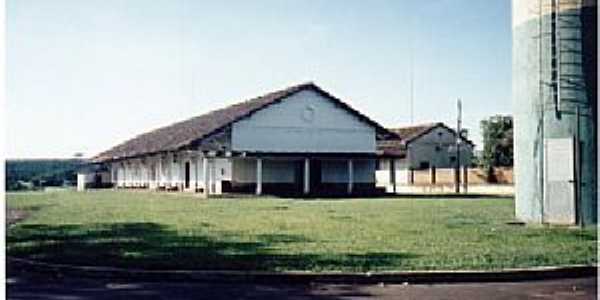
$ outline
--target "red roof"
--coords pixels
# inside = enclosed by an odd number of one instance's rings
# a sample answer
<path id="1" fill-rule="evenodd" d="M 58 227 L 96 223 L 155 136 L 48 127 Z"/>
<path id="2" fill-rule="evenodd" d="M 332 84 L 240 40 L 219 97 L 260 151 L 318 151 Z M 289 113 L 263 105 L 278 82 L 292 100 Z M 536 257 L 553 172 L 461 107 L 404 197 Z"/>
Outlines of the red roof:
<path id="1" fill-rule="evenodd" d="M 439 126 L 447 127 L 442 123 L 426 123 L 422 124 L 405 127 L 395 128 L 389 128 L 389 130 L 395 133 L 401 137 L 404 143 L 408 143 L 416 138 L 425 134 L 431 130 Z"/>
<path id="2" fill-rule="evenodd" d="M 418 138 L 428 133 L 432 130 L 436 128 L 444 128 L 451 132 L 456 136 L 456 130 L 448 126 L 441 122 L 435 123 L 427 123 L 423 124 L 404 127 L 396 128 L 389 128 L 388 130 L 397 134 L 402 140 L 404 144 L 408 144 Z M 461 137 L 462 141 L 469 144 L 474 145 L 472 141 L 464 137 Z"/>
<path id="3" fill-rule="evenodd" d="M 233 123 L 286 98 L 300 91 L 307 90 L 312 90 L 333 101 L 340 106 L 376 128 L 378 139 L 387 139 L 396 135 L 332 95 L 326 92 L 313 83 L 309 82 L 293 86 L 220 109 L 139 135 L 95 156 L 92 161 L 100 162 L 155 153 L 178 150 L 204 139 L 229 126 Z"/>

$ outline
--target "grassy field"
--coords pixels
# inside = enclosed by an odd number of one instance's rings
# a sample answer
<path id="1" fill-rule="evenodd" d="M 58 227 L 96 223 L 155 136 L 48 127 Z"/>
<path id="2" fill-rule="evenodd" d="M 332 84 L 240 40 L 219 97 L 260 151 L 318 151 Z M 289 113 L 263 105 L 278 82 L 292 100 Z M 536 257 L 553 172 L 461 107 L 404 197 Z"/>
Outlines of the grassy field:
<path id="1" fill-rule="evenodd" d="M 391 199 L 301 200 L 267 198 L 227 199 L 205 200 L 191 195 L 104 191 L 83 193 L 69 192 L 14 194 L 7 195 L 8 208 L 26 211 L 29 217 L 8 229 L 7 247 L 8 255 L 60 263 L 158 269 L 210 269 L 297 270 L 328 271 L 333 270 L 356 271 L 456 269 L 493 269 L 534 266 L 596 263 L 596 228 L 572 229 L 553 227 L 507 225 L 513 218 L 513 199 Z"/>

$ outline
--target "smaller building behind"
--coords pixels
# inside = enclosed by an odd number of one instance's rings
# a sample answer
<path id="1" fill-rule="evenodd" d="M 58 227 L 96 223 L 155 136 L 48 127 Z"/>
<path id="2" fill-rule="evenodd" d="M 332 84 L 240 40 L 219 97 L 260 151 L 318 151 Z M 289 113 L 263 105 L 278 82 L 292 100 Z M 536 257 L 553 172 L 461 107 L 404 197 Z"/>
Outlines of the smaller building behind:
<path id="1" fill-rule="evenodd" d="M 378 185 L 386 184 L 394 182 L 398 184 L 414 184 L 414 178 L 411 171 L 415 170 L 440 169 L 446 169 L 455 168 L 458 162 L 461 168 L 472 166 L 474 143 L 462 135 L 457 153 L 456 143 L 457 135 L 455 130 L 441 122 L 437 122 L 398 128 L 388 128 L 401 139 L 386 139 L 378 142 L 378 150 L 385 152 L 395 152 L 397 159 L 381 159 L 378 163 L 376 176 Z"/>
<path id="2" fill-rule="evenodd" d="M 456 140 L 456 131 L 440 122 L 397 128 L 390 128 L 389 130 L 397 134 L 402 140 L 387 140 L 379 143 L 379 148 L 392 149 L 406 153 L 405 158 L 398 160 L 396 167 L 415 170 L 422 169 L 427 169 L 432 167 L 439 168 L 450 168 L 455 167 L 458 159 L 461 167 L 470 166 L 473 156 L 474 146 L 473 142 L 462 136 L 459 148 L 460 155 L 457 155 Z"/>

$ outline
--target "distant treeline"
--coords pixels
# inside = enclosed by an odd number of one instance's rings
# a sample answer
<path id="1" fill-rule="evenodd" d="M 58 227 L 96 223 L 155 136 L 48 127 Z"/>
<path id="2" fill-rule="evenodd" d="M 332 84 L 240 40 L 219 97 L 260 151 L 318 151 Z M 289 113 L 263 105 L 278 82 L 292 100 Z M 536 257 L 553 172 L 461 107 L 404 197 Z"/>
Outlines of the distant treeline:
<path id="1" fill-rule="evenodd" d="M 55 186 L 74 185 L 76 182 L 76 174 L 77 170 L 84 160 L 80 159 L 13 159 L 6 161 L 6 189 L 10 191 L 19 190 L 34 189 L 49 186 Z"/>

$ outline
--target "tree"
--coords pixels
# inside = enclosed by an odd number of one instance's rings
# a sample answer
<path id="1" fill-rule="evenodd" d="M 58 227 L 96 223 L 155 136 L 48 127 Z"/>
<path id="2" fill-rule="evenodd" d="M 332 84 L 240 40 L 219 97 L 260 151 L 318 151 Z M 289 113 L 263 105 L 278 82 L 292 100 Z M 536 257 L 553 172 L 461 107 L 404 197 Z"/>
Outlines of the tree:
<path id="1" fill-rule="evenodd" d="M 503 166 L 513 166 L 514 159 L 513 150 L 513 121 L 512 116 L 495 115 L 486 120 L 481 120 L 481 127 L 484 145 L 481 164 L 487 170 L 489 179 L 493 182 L 493 168 Z"/>

